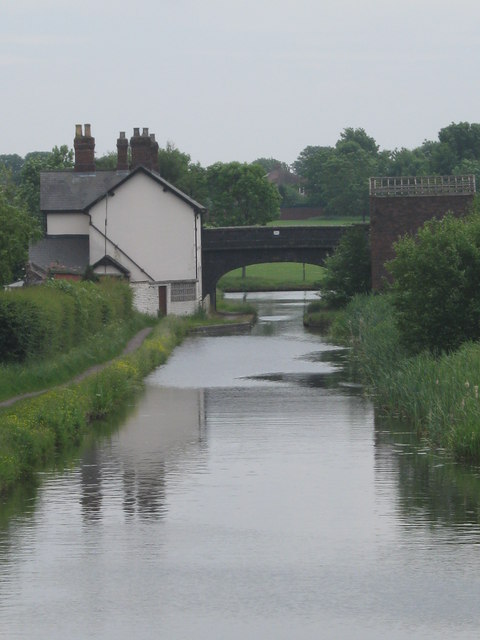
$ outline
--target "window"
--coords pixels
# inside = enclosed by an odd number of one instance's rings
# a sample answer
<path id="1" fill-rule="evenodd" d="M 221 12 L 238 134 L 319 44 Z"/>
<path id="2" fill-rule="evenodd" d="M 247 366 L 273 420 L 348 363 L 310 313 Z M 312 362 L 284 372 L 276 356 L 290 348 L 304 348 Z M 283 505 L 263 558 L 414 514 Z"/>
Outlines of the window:
<path id="1" fill-rule="evenodd" d="M 171 284 L 171 302 L 195 301 L 196 297 L 196 283 L 192 282 L 177 282 Z"/>

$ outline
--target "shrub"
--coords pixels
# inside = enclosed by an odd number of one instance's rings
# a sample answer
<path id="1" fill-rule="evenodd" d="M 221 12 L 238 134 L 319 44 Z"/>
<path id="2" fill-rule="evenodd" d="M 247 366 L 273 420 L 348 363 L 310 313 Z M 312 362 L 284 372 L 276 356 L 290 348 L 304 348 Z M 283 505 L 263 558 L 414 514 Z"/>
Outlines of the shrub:
<path id="1" fill-rule="evenodd" d="M 0 292 L 0 362 L 21 362 L 31 358 L 43 357 L 67 351 L 72 347 L 81 343 L 88 337 L 98 332 L 106 325 L 115 320 L 125 320 L 132 317 L 132 293 L 127 284 L 108 280 L 98 284 L 87 282 L 80 283 L 58 280 L 49 282 L 41 286 L 4 292 Z"/>
<path id="2" fill-rule="evenodd" d="M 369 292 L 371 288 L 371 264 L 369 243 L 367 235 L 364 229 L 360 227 L 353 227 L 345 232 L 332 256 L 328 257 L 325 262 L 325 272 L 321 286 L 322 298 L 330 307 L 337 308 L 345 306 L 356 294 Z"/>
<path id="3" fill-rule="evenodd" d="M 480 214 L 476 213 L 464 219 L 455 218 L 452 214 L 448 214 L 442 219 L 428 221 L 418 232 L 416 237 L 406 236 L 395 244 L 396 257 L 387 265 L 394 279 L 392 287 L 393 299 L 402 340 L 412 353 L 418 353 L 425 349 L 435 353 L 454 350 L 463 342 L 480 338 Z"/>

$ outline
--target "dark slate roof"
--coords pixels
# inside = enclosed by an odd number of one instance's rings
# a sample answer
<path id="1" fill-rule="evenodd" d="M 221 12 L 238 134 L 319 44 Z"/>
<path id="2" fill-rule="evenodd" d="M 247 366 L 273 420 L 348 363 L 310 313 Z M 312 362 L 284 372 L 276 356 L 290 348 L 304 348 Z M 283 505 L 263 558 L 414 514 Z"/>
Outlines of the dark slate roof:
<path id="1" fill-rule="evenodd" d="M 92 264 L 93 269 L 103 266 L 108 266 L 108 265 L 112 266 L 125 275 L 130 277 L 130 271 L 120 263 L 109 255 L 105 255 L 93 265 Z"/>
<path id="2" fill-rule="evenodd" d="M 84 211 L 106 196 L 107 192 L 118 187 L 138 172 L 142 172 L 150 176 L 166 190 L 171 192 L 185 202 L 195 210 L 201 212 L 205 211 L 205 207 L 194 200 L 164 179 L 157 173 L 141 166 L 132 171 L 99 171 L 92 173 L 83 173 L 72 171 L 53 171 L 41 172 L 40 179 L 40 209 L 45 212 L 73 212 Z"/>
<path id="3" fill-rule="evenodd" d="M 29 250 L 29 261 L 45 270 L 61 267 L 81 273 L 84 272 L 89 263 L 89 236 L 52 236 L 43 238 L 37 243 L 31 246 Z"/>
<path id="4" fill-rule="evenodd" d="M 49 171 L 40 173 L 40 209 L 45 212 L 64 211 L 84 211 L 89 205 L 118 184 L 126 176 L 125 172 L 107 171 L 98 171 L 94 173 L 81 173 L 73 171 Z"/>

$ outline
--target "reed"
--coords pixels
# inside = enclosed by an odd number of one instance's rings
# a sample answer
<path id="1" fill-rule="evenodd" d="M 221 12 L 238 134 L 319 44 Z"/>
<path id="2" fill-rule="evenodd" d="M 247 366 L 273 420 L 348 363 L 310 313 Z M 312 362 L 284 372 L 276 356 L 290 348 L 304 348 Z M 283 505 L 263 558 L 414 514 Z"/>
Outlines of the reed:
<path id="1" fill-rule="evenodd" d="M 378 296 L 357 296 L 334 321 L 331 330 L 331 337 L 351 346 L 350 361 L 354 362 L 367 388 L 375 397 L 376 404 L 387 414 L 402 417 L 411 421 L 420 436 L 426 439 L 432 447 L 443 447 L 449 450 L 456 459 L 478 463 L 480 459 L 480 343 L 464 343 L 457 351 L 436 357 L 426 352 L 410 358 L 401 343 L 390 298 L 386 295 Z"/>
<path id="2" fill-rule="evenodd" d="M 304 326 L 312 329 L 316 329 L 323 333 L 327 333 L 338 313 L 338 310 L 330 308 L 322 299 L 312 301 L 308 304 L 304 314 L 303 321 Z"/>
<path id="3" fill-rule="evenodd" d="M 236 299 L 234 300 L 225 298 L 224 293 L 221 289 L 217 290 L 216 308 L 219 313 L 223 314 L 246 315 L 250 315 L 256 318 L 257 312 L 255 306 L 248 302 Z"/>

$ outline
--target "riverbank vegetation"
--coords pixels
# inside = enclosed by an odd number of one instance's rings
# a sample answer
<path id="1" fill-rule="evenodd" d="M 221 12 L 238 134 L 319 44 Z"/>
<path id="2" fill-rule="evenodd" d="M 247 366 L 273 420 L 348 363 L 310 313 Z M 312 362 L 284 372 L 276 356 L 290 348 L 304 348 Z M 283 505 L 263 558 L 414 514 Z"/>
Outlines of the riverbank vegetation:
<path id="1" fill-rule="evenodd" d="M 322 331 L 327 331 L 335 317 L 338 310 L 342 308 L 356 295 L 360 293 L 368 293 L 371 289 L 371 259 L 368 235 L 363 227 L 353 227 L 344 233 L 333 254 L 326 259 L 323 274 L 319 284 L 319 300 L 312 301 L 307 307 L 304 317 L 304 325 Z"/>
<path id="2" fill-rule="evenodd" d="M 186 334 L 189 328 L 189 320 L 167 317 L 157 324 L 138 350 L 131 355 L 118 358 L 101 370 L 78 383 L 55 388 L 35 398 L 18 402 L 15 407 L 0 411 L 0 492 L 4 492 L 19 481 L 31 478 L 35 470 L 41 466 L 54 461 L 57 454 L 67 447 L 79 444 L 82 438 L 95 421 L 117 410 L 141 388 L 143 379 L 153 368 L 163 363 L 174 348 Z"/>
<path id="3" fill-rule="evenodd" d="M 388 266 L 396 279 L 385 295 L 357 295 L 336 318 L 331 328 L 332 338 L 351 346 L 351 365 L 355 366 L 378 404 L 386 413 L 411 420 L 421 436 L 427 439 L 432 446 L 445 448 L 460 460 L 480 463 L 480 322 L 480 291 L 478 287 L 478 275 L 480 268 L 480 214 L 474 212 L 464 220 L 449 216 L 426 223 L 415 238 L 405 237 L 396 244 L 396 257 Z"/>
<path id="4" fill-rule="evenodd" d="M 154 322 L 152 318 L 133 312 L 131 291 L 127 284 L 110 281 L 106 281 L 97 285 L 89 282 L 76 283 L 65 281 L 52 281 L 41 286 L 0 292 L 0 401 L 24 393 L 44 389 L 63 383 L 93 365 L 104 362 L 117 355 L 132 336 L 142 328 Z"/>
<path id="5" fill-rule="evenodd" d="M 79 345 L 112 322 L 123 322 L 133 318 L 132 295 L 130 287 L 125 283 L 106 280 L 98 284 L 90 282 L 71 282 L 64 280 L 49 280 L 42 286 L 22 288 L 12 291 L 0 291 L 0 363 L 23 362 L 37 358 L 47 358 L 59 353 L 65 353 L 73 347 Z"/>
<path id="6" fill-rule="evenodd" d="M 358 376 L 375 399 L 377 406 L 387 415 L 404 418 L 412 422 L 419 435 L 427 440 L 431 447 L 446 448 L 457 460 L 480 463 L 480 342 L 467 342 L 455 351 L 434 355 L 426 350 L 412 357 L 404 344 L 397 324 L 393 299 L 391 295 L 384 294 L 379 296 L 367 295 L 356 297 L 334 320 L 330 332 L 331 338 L 351 347 L 350 364 L 354 375 Z"/>
<path id="7" fill-rule="evenodd" d="M 233 322 L 234 318 L 207 314 L 201 310 L 189 318 L 167 317 L 160 320 L 139 314 L 133 310 L 131 291 L 126 283 L 105 281 L 98 284 L 58 281 L 30 289 L 9 291 L 0 294 L 1 343 L 0 384 L 0 401 L 42 389 L 41 395 L 18 400 L 14 405 L 0 409 L 0 494 L 18 482 L 32 477 L 36 469 L 53 462 L 62 451 L 78 444 L 98 420 L 118 410 L 141 387 L 145 375 L 165 361 L 173 349 L 191 329 L 201 325 Z M 130 355 L 119 356 L 129 339 L 148 325 L 153 329 L 137 350 Z M 87 377 L 78 377 L 93 365 L 100 365 Z M 251 309 L 237 306 L 231 312 L 246 313 Z"/>

